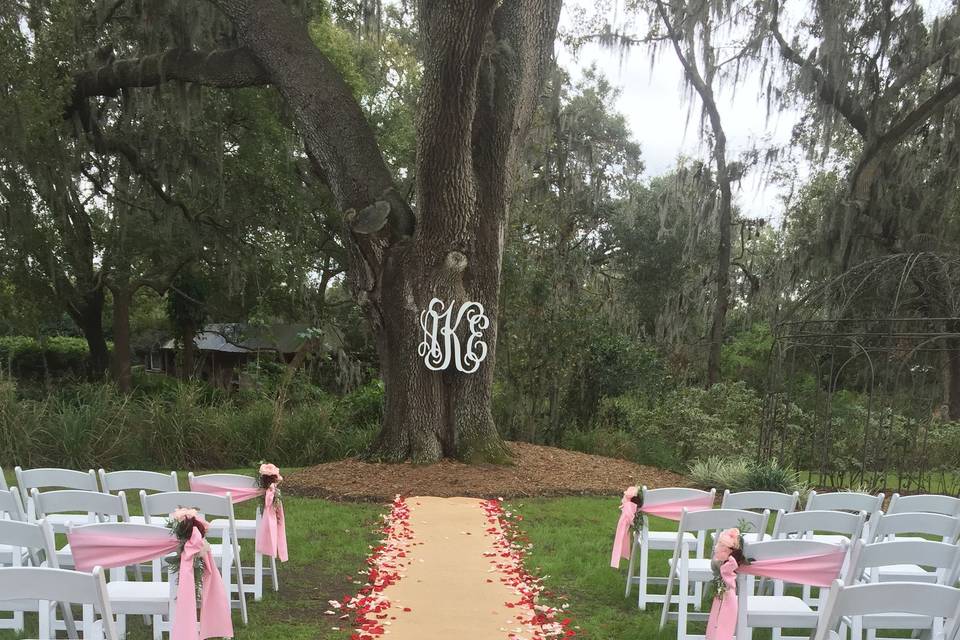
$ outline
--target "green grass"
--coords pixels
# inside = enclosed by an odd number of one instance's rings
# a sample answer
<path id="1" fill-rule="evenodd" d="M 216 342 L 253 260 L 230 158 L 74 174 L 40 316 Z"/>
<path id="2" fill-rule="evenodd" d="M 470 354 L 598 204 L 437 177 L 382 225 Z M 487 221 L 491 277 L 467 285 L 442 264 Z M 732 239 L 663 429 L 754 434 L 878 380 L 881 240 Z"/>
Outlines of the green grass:
<path id="1" fill-rule="evenodd" d="M 659 631 L 660 605 L 649 605 L 646 611 L 638 611 L 635 588 L 629 598 L 624 597 L 627 560 L 622 561 L 620 572 L 610 567 L 610 556 L 614 532 L 619 515 L 617 498 L 570 497 L 554 499 L 537 499 L 513 502 L 512 506 L 523 515 L 523 526 L 534 546 L 527 560 L 528 568 L 536 575 L 547 575 L 546 588 L 570 604 L 570 613 L 584 636 L 593 640 L 621 640 L 625 638 L 654 639 Z M 669 555 L 665 552 L 651 553 L 651 572 L 657 575 L 665 575 Z M 676 529 L 676 523 L 653 518 L 652 527 Z M 668 623 L 662 634 L 663 638 L 676 637 L 676 624 Z"/>

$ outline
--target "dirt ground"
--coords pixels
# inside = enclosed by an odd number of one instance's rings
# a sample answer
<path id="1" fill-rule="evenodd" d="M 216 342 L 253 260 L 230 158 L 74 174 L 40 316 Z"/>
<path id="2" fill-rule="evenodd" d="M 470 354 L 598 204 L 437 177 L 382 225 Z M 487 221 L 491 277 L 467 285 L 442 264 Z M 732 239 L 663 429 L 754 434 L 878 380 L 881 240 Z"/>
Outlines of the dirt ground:
<path id="1" fill-rule="evenodd" d="M 391 499 L 397 494 L 413 496 L 503 498 L 580 495 L 619 495 L 629 485 L 645 485 L 651 488 L 667 486 L 688 486 L 688 480 L 679 474 L 622 460 L 525 443 L 511 442 L 510 447 L 514 455 L 514 465 L 470 465 L 448 460 L 430 465 L 394 464 L 374 464 L 352 459 L 322 464 L 285 477 L 284 492 L 290 495 L 350 501 L 381 501 Z"/>

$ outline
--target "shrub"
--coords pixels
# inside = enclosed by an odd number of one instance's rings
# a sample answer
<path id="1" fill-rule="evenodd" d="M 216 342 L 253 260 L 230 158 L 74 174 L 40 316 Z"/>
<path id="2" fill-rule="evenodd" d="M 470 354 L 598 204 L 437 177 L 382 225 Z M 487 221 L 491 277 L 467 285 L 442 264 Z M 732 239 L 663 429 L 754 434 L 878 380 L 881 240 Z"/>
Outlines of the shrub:
<path id="1" fill-rule="evenodd" d="M 804 498 L 808 489 L 801 480 L 798 473 L 780 465 L 776 459 L 762 462 L 749 462 L 742 458 L 726 458 L 718 456 L 711 456 L 692 462 L 687 473 L 694 484 L 702 488 L 715 488 L 719 491 L 728 490 L 732 492 L 749 491 L 770 491 L 786 493 L 800 492 Z"/>
<path id="2" fill-rule="evenodd" d="M 59 336 L 52 337 L 39 341 L 34 338 L 22 336 L 0 336 L 0 364 L 3 370 L 17 377 L 35 379 L 47 376 L 60 377 L 79 377 L 87 371 L 89 366 L 89 352 L 86 342 L 82 338 Z"/>
<path id="3" fill-rule="evenodd" d="M 727 490 L 734 492 L 746 490 L 751 465 L 746 460 L 738 458 L 734 459 L 717 456 L 711 456 L 692 462 L 688 470 L 688 476 L 695 485 L 705 489 L 716 488 L 720 491 Z"/>
<path id="4" fill-rule="evenodd" d="M 291 403 L 286 407 L 282 430 L 273 442 L 274 401 L 267 396 L 230 397 L 201 383 L 176 382 L 155 387 L 152 393 L 119 394 L 111 384 L 84 384 L 63 389 L 38 400 L 20 397 L 14 382 L 0 377 L 0 465 L 130 468 L 202 468 L 247 467 L 267 457 L 287 466 L 302 466 L 360 454 L 376 435 L 382 390 L 367 387 L 341 399 L 326 395 L 310 401 Z"/>

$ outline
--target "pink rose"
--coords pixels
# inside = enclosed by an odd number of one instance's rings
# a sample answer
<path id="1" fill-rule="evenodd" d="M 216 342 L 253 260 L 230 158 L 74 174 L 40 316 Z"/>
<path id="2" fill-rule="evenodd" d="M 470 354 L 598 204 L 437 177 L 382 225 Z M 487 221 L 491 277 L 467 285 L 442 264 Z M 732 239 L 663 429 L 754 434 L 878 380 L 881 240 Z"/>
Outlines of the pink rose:
<path id="1" fill-rule="evenodd" d="M 197 510 L 192 508 L 186 508 L 180 507 L 170 514 L 170 518 L 178 522 L 183 522 L 184 520 L 197 518 L 198 514 Z"/>
<path id="2" fill-rule="evenodd" d="M 732 528 L 721 532 L 717 539 L 716 545 L 719 547 L 724 547 L 732 551 L 740 548 L 740 531 L 736 528 Z"/>
<path id="3" fill-rule="evenodd" d="M 283 479 L 280 476 L 280 471 L 278 467 L 273 464 L 269 463 L 262 463 L 259 468 L 259 474 L 262 476 L 277 476 L 278 480 Z"/>
<path id="4" fill-rule="evenodd" d="M 638 487 L 634 486 L 630 486 L 627 490 L 624 491 L 623 495 L 625 499 L 632 499 L 638 495 Z"/>

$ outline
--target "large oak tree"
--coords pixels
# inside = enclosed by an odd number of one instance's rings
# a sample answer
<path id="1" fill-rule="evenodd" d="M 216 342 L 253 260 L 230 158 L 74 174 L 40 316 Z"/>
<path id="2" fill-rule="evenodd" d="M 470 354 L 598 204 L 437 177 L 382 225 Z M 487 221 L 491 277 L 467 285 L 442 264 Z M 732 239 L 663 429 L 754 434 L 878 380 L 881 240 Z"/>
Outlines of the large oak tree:
<path id="1" fill-rule="evenodd" d="M 490 414 L 501 265 L 513 178 L 546 71 L 550 67 L 561 0 L 422 0 L 416 4 L 423 85 L 417 106 L 415 186 L 413 205 L 400 193 L 362 109 L 335 64 L 311 41 L 305 20 L 280 0 L 209 0 L 232 30 L 216 50 L 199 50 L 190 44 L 140 53 L 136 59 L 121 59 L 77 72 L 72 99 L 75 109 L 91 98 L 177 81 L 221 88 L 273 85 L 284 99 L 315 171 L 324 178 L 344 216 L 350 285 L 374 331 L 386 393 L 385 419 L 373 453 L 381 459 L 426 462 L 450 455 L 470 460 L 497 460 L 507 455 Z M 434 296 L 446 301 L 480 301 L 492 322 L 484 337 L 491 351 L 476 374 L 428 371 L 418 355 L 420 313 Z"/>

